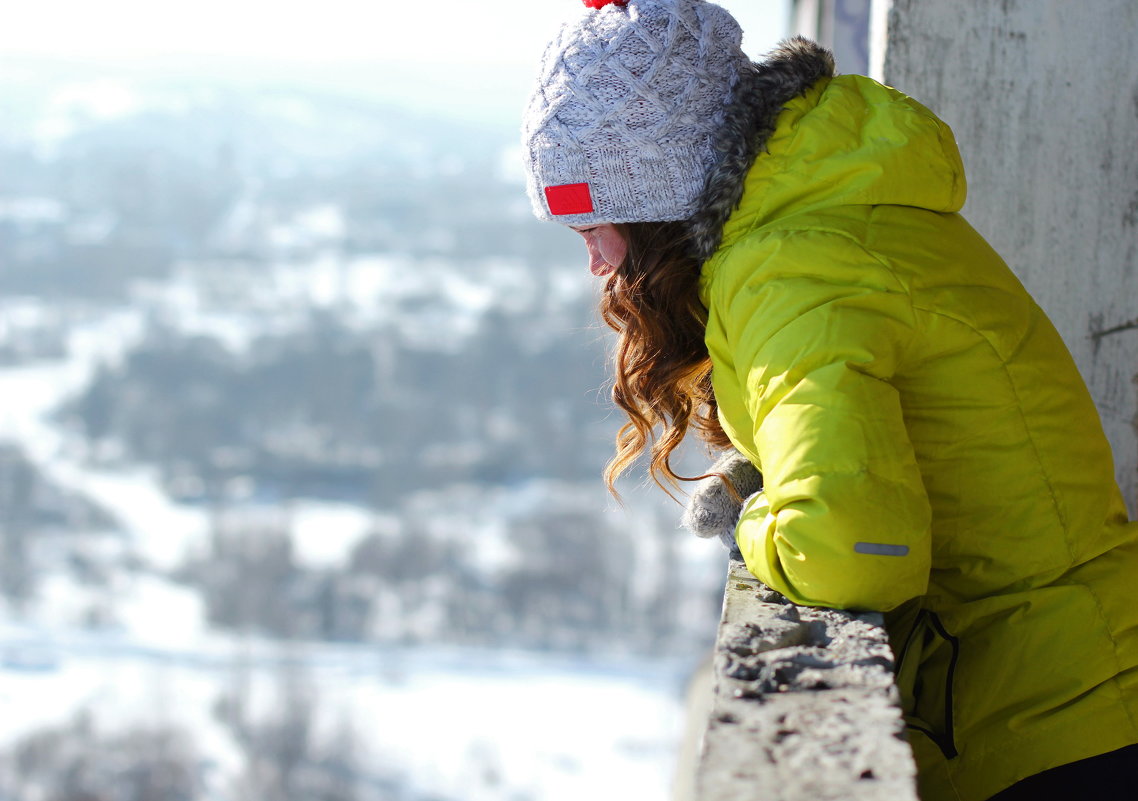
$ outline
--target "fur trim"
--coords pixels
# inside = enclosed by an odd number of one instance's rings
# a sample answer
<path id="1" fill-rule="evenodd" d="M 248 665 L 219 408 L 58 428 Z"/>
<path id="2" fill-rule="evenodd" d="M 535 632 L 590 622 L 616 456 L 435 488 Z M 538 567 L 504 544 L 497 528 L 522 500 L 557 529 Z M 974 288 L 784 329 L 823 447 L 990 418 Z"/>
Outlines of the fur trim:
<path id="1" fill-rule="evenodd" d="M 803 37 L 796 36 L 784 41 L 760 62 L 751 64 L 751 70 L 742 74 L 715 148 L 723 157 L 708 175 L 699 202 L 699 210 L 688 222 L 693 252 L 701 264 L 713 255 L 721 243 L 723 226 L 741 200 L 745 176 L 775 128 L 777 118 L 785 103 L 800 95 L 821 78 L 834 76 L 834 59 L 830 51 Z"/>

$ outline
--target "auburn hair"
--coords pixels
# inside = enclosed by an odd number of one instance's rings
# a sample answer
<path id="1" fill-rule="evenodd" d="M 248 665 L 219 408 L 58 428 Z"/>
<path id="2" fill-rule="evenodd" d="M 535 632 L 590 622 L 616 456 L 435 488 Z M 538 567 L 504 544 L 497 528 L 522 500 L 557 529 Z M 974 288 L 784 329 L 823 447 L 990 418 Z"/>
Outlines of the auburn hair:
<path id="1" fill-rule="evenodd" d="M 617 224 L 628 245 L 626 257 L 606 281 L 600 305 L 602 320 L 619 334 L 613 357 L 613 400 L 629 417 L 617 433 L 615 455 L 604 470 L 604 480 L 615 497 L 615 481 L 647 449 L 650 455 L 649 472 L 654 482 L 671 495 L 681 482 L 703 477 L 686 478 L 674 472 L 669 459 L 690 428 L 715 450 L 731 446 L 717 416 L 717 407 L 711 382 L 711 363 L 704 339 L 708 314 L 697 293 L 702 263 L 692 255 L 687 227 L 680 221 Z"/>

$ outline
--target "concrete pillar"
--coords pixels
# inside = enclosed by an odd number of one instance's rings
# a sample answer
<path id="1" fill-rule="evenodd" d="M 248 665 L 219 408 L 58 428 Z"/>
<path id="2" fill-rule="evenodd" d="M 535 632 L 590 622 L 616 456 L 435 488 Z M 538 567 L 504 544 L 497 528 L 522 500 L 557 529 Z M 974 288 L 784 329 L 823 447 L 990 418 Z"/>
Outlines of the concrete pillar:
<path id="1" fill-rule="evenodd" d="M 793 32 L 808 37 L 828 48 L 834 53 L 837 70 L 842 73 L 867 74 L 870 66 L 869 31 L 871 20 L 871 0 L 793 0 L 791 25 Z"/>
<path id="2" fill-rule="evenodd" d="M 1138 490 L 1138 62 L 1133 43 L 1138 37 L 1138 3 L 1132 0 L 895 0 L 888 14 L 883 69 L 884 81 L 919 100 L 948 122 L 956 133 L 969 177 L 969 198 L 963 213 L 1003 256 L 1054 321 L 1090 387 L 1114 450 L 1118 478 L 1134 515 Z"/>

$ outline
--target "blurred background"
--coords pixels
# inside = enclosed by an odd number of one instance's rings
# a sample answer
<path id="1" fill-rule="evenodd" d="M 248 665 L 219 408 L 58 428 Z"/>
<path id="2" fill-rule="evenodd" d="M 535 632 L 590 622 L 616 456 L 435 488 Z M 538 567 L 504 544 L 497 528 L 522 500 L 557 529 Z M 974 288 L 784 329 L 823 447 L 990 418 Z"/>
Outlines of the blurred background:
<path id="1" fill-rule="evenodd" d="M 607 496 L 599 477 L 620 420 L 607 401 L 605 353 L 610 340 L 593 313 L 597 294 L 576 235 L 532 218 L 522 185 L 518 121 L 543 44 L 579 0 L 485 4 L 462 0 L 409 3 L 125 0 L 43 0 L 6 8 L 0 34 L 0 708 L 0 800 L 111 801 L 258 799 L 309 801 L 556 801 L 585 798 L 669 799 L 689 677 L 710 646 L 719 612 L 724 552 L 677 529 L 679 508 L 659 492 L 626 481 L 624 508 Z M 756 58 L 786 33 L 790 12 L 784 0 L 724 0 L 745 28 L 744 48 Z"/>

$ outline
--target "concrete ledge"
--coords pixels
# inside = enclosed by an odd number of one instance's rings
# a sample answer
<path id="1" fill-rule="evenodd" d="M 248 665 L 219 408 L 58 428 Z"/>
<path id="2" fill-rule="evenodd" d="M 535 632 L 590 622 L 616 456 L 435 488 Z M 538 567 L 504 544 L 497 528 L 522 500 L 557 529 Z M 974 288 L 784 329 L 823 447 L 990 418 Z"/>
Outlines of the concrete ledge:
<path id="1" fill-rule="evenodd" d="M 796 606 L 755 579 L 741 561 L 731 560 L 715 657 L 715 693 L 696 779 L 698 801 L 917 801 L 914 761 L 904 733 L 893 676 L 893 657 L 880 614 Z"/>

